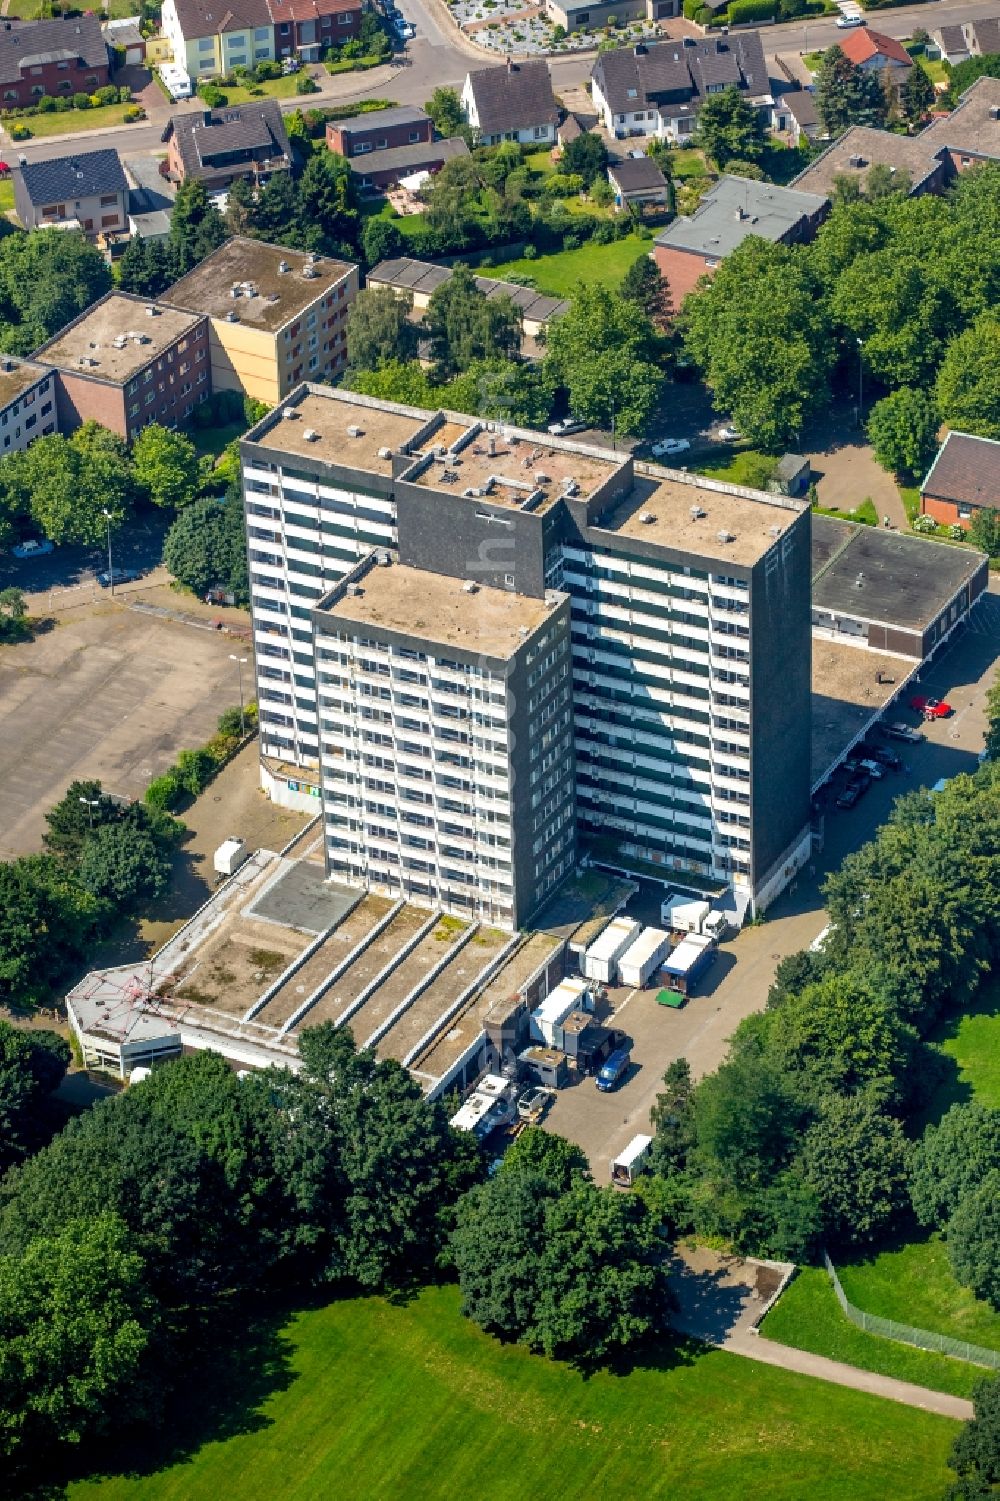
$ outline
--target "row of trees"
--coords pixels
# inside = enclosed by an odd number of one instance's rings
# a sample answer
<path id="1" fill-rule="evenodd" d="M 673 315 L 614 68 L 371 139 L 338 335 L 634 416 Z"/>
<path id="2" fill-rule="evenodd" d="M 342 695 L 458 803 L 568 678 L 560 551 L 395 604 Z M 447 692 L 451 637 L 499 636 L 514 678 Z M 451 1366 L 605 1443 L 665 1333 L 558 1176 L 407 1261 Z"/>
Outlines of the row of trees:
<path id="1" fill-rule="evenodd" d="M 140 502 L 174 509 L 195 498 L 202 480 L 196 448 L 183 434 L 152 423 L 141 431 L 129 449 L 120 437 L 96 422 L 89 420 L 67 437 L 56 433 L 36 439 L 26 450 L 10 454 L 0 462 L 0 545 L 5 545 L 27 521 L 55 543 L 71 542 L 93 544 L 103 539 L 108 513 L 114 526 L 119 526 Z"/>
<path id="2" fill-rule="evenodd" d="M 911 198 L 900 192 L 836 206 L 810 246 L 772 245 L 752 236 L 724 261 L 710 282 L 686 300 L 679 322 L 687 351 L 701 369 L 720 409 L 731 413 L 740 430 L 763 447 L 776 451 L 794 441 L 807 417 L 829 405 L 832 379 L 839 368 L 854 376 L 860 359 L 869 378 L 890 391 L 921 392 L 920 443 L 891 441 L 876 427 L 884 461 L 919 474 L 927 456 L 934 419 L 989 437 L 1000 437 L 1000 329 L 995 310 L 1000 284 L 1000 244 L 994 230 L 1000 208 L 1000 167 L 991 164 L 961 177 L 946 195 Z M 905 422 L 890 425 L 905 436 Z"/>
<path id="3" fill-rule="evenodd" d="M 642 432 L 656 406 L 663 386 L 666 342 L 658 331 L 669 311 L 669 290 L 649 257 L 641 256 L 628 272 L 617 296 L 598 286 L 580 287 L 568 312 L 548 325 L 544 358 L 538 363 L 518 363 L 521 336 L 519 312 L 509 297 L 485 297 L 469 268 L 461 266 L 433 293 L 422 325 L 411 321 L 412 301 L 388 288 L 364 290 L 352 305 L 348 324 L 349 384 L 369 395 L 421 405 L 442 406 L 533 426 L 546 424 L 558 390 L 565 391 L 571 412 L 587 422 L 626 434 Z M 433 366 L 427 373 L 414 361 L 421 338 L 427 339 Z"/>
<path id="4" fill-rule="evenodd" d="M 956 1272 L 970 1282 L 973 1259 L 980 1268 L 972 1285 L 991 1298 L 1000 1290 L 1000 1243 L 994 1212 L 973 1239 L 971 1208 L 953 1181 L 940 1186 L 940 1166 L 970 1133 L 992 1143 L 990 1163 L 1000 1161 L 999 1115 L 974 1110 L 949 1118 L 913 1160 L 906 1129 L 919 1114 L 938 1072 L 926 1038 L 940 1016 L 963 1009 L 1000 953 L 1000 765 L 988 760 L 973 777 L 957 776 L 941 793 L 914 792 L 898 800 L 888 823 L 826 883 L 831 930 L 821 953 L 799 953 L 780 962 L 765 1011 L 739 1024 L 724 1065 L 693 1088 L 683 1060 L 669 1071 L 658 1106 L 652 1168 L 662 1178 L 665 1209 L 675 1226 L 723 1236 L 744 1251 L 802 1259 L 823 1243 L 858 1246 L 875 1240 L 912 1199 L 920 1215 L 938 1224 L 952 1215 L 969 1251 L 956 1259 Z M 982 1266 L 991 1245 L 992 1267 Z"/>

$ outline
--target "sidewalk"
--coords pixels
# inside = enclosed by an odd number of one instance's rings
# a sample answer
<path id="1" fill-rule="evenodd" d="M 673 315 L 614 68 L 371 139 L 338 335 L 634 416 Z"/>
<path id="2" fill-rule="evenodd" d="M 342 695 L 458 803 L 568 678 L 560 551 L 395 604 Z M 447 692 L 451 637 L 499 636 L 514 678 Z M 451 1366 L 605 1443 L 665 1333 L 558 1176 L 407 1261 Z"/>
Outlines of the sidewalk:
<path id="1" fill-rule="evenodd" d="M 683 1332 L 727 1352 L 961 1421 L 972 1419 L 974 1409 L 970 1401 L 856 1367 L 778 1343 L 760 1335 L 755 1327 L 763 1306 L 756 1286 L 758 1263 L 727 1256 L 702 1248 L 679 1247 L 672 1258 L 670 1287 L 680 1303 L 675 1325 Z"/>

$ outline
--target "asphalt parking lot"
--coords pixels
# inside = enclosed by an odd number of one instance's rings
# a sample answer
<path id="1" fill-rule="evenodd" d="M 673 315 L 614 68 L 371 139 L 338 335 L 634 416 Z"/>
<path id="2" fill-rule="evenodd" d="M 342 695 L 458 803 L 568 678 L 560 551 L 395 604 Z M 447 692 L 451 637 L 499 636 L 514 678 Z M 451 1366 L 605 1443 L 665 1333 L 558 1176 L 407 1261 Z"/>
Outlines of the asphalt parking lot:
<path id="1" fill-rule="evenodd" d="M 139 613 L 99 591 L 77 586 L 76 594 L 89 602 L 55 612 L 51 626 L 29 642 L 0 647 L 0 757 L 5 771 L 0 782 L 0 859 L 39 850 L 45 826 L 43 815 L 75 778 L 98 777 L 108 790 L 130 797 L 140 797 L 149 781 L 171 764 L 180 749 L 200 745 L 214 733 L 220 712 L 239 701 L 233 641 L 222 634 Z M 45 599 L 35 594 L 30 605 L 33 614 L 44 611 Z M 240 642 L 240 655 L 250 656 L 249 644 Z M 252 678 L 244 670 L 248 694 L 252 694 Z"/>
<path id="2" fill-rule="evenodd" d="M 696 1077 L 712 1070 L 724 1059 L 728 1039 L 742 1018 L 763 1008 L 778 959 L 807 946 L 827 924 L 820 887 L 827 872 L 837 868 L 846 854 L 860 846 L 887 817 L 894 801 L 906 789 L 932 785 L 940 778 L 976 770 L 985 732 L 985 693 L 995 678 L 1000 650 L 1000 586 L 995 579 L 990 592 L 978 605 L 970 623 L 921 674 L 919 684 L 907 691 L 947 700 L 955 710 L 951 718 L 922 725 L 919 715 L 903 706 L 889 715 L 925 730 L 925 741 L 913 746 L 889 742 L 907 767 L 872 785 L 852 810 L 844 812 L 834 806 L 838 782 L 824 804 L 824 846 L 813 864 L 771 908 L 764 923 L 746 928 L 734 939 L 723 943 L 703 985 L 680 1011 L 656 1005 L 656 988 L 633 993 L 612 989 L 613 1024 L 622 1027 L 633 1040 L 633 1067 L 623 1083 L 613 1093 L 601 1094 L 590 1077 L 558 1094 L 545 1125 L 579 1143 L 588 1154 L 597 1183 L 608 1183 L 611 1161 L 634 1134 L 649 1129 L 649 1114 L 669 1062 L 687 1056 Z M 658 894 L 651 885 L 632 898 L 639 917 L 651 921 Z"/>

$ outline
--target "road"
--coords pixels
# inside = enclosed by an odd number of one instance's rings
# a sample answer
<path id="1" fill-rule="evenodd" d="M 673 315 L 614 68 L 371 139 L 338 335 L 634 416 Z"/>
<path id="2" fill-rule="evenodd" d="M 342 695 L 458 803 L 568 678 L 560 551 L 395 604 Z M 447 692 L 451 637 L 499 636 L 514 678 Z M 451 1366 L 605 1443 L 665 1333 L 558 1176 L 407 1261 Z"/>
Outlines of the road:
<path id="1" fill-rule="evenodd" d="M 402 0 L 402 8 L 417 27 L 417 38 L 408 45 L 402 61 L 364 73 L 329 76 L 321 68 L 314 71 L 321 93 L 280 101 L 283 111 L 389 96 L 397 103 L 423 104 L 437 85 L 460 87 L 470 66 L 489 66 L 497 60 L 481 50 L 454 26 L 441 0 Z M 35 161 L 64 156 L 70 141 L 81 150 L 96 146 L 114 148 L 126 155 L 161 149 L 161 133 L 171 114 L 201 108 L 199 100 L 155 107 L 150 112 L 150 123 L 43 139 L 5 148 Z M 878 29 L 897 38 L 909 36 L 917 25 L 928 29 L 996 15 L 998 0 L 940 0 L 933 4 L 923 4 L 872 13 L 870 21 Z M 760 27 L 767 54 L 808 52 L 828 46 L 844 35 L 831 18 Z M 556 95 L 581 87 L 589 77 L 595 54 L 591 52 L 550 58 L 550 70 Z"/>
<path id="2" fill-rule="evenodd" d="M 614 1020 L 633 1039 L 633 1067 L 620 1088 L 602 1095 L 589 1077 L 559 1093 L 545 1121 L 549 1128 L 577 1142 L 587 1153 L 597 1182 L 609 1182 L 611 1161 L 635 1134 L 649 1130 L 649 1115 L 669 1061 L 686 1056 L 696 1078 L 716 1069 L 725 1056 L 729 1039 L 741 1019 L 763 1008 L 778 959 L 808 946 L 827 923 L 821 891 L 823 880 L 887 818 L 896 797 L 915 786 L 931 786 L 940 778 L 975 770 L 985 731 L 985 693 L 995 678 L 1000 650 L 1000 580 L 994 578 L 989 595 L 977 605 L 970 624 L 933 664 L 923 670 L 915 692 L 948 700 L 956 711 L 951 718 L 925 725 L 926 741 L 916 746 L 898 747 L 907 768 L 876 783 L 849 813 L 830 806 L 826 819 L 824 848 L 813 864 L 771 908 L 762 924 L 750 926 L 722 945 L 706 983 L 680 1011 L 656 1005 L 655 991 L 611 991 Z M 640 921 L 655 922 L 662 889 L 648 885 L 629 907 Z M 917 724 L 917 715 L 904 710 L 902 716 Z"/>

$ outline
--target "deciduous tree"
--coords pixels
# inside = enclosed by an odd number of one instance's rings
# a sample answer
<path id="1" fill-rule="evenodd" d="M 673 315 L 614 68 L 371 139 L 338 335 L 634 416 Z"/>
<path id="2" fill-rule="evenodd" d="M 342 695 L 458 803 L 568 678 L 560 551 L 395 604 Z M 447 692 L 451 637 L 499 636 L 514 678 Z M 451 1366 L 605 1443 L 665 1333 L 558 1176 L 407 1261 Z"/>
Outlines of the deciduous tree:
<path id="1" fill-rule="evenodd" d="M 919 478 L 924 475 L 937 449 L 940 420 L 932 397 L 924 390 L 911 387 L 902 387 L 876 403 L 869 414 L 867 430 L 876 458 L 883 468 L 903 477 Z"/>
<path id="2" fill-rule="evenodd" d="M 950 427 L 988 438 L 1000 439 L 1000 318 L 985 313 L 972 326 L 961 333 L 948 345 L 937 375 L 935 397 L 944 422 Z"/>
<path id="3" fill-rule="evenodd" d="M 557 170 L 561 173 L 579 175 L 587 188 L 603 173 L 608 159 L 607 149 L 601 137 L 594 132 L 586 131 L 570 141 L 563 147 Z"/>
<path id="4" fill-rule="evenodd" d="M 767 138 L 763 115 L 748 102 L 736 87 L 730 86 L 718 93 L 706 95 L 699 110 L 695 142 L 722 170 L 733 159 L 751 163 L 757 162 L 763 153 Z"/>
<path id="5" fill-rule="evenodd" d="M 949 1466 L 959 1475 L 959 1482 L 949 1491 L 946 1501 L 983 1501 L 996 1496 L 1000 1480 L 1000 1377 L 984 1376 L 973 1391 L 974 1416 L 960 1430 L 953 1443 Z"/>
<path id="6" fill-rule="evenodd" d="M 659 328 L 666 324 L 672 312 L 670 288 L 655 262 L 648 254 L 642 254 L 631 265 L 623 278 L 619 288 L 619 296 L 635 303 Z"/>
<path id="7" fill-rule="evenodd" d="M 957 1280 L 1000 1311 L 1000 1170 L 989 1174 L 959 1200 L 948 1224 L 947 1237 L 949 1259 Z"/>
<path id="8" fill-rule="evenodd" d="M 908 1145 L 899 1121 L 883 1111 L 878 1102 L 863 1093 L 845 1098 L 831 1095 L 824 1103 L 816 1122 L 807 1130 L 803 1142 L 803 1168 L 805 1181 L 814 1189 L 821 1207 L 825 1232 L 832 1240 L 854 1244 L 871 1242 L 891 1224 L 905 1202 Z"/>
<path id="9" fill-rule="evenodd" d="M 878 72 L 863 70 L 848 59 L 840 47 L 835 45 L 824 52 L 815 77 L 815 91 L 817 108 L 825 130 L 829 135 L 839 136 L 852 124 L 880 128 L 886 124 L 888 103 Z"/>
<path id="10" fill-rule="evenodd" d="M 611 428 L 624 435 L 641 433 L 656 407 L 663 384 L 662 356 L 653 325 L 634 301 L 623 300 L 598 284 L 580 286 L 567 313 L 548 327 L 546 362 L 555 380 L 568 391 L 571 412 L 592 425 Z"/>
<path id="11" fill-rule="evenodd" d="M 910 1173 L 910 1193 L 915 1213 L 922 1224 L 943 1228 L 961 1201 L 992 1174 L 1000 1172 L 1000 1112 L 975 1101 L 951 1106 L 938 1124 L 927 1128 L 915 1151 Z"/>
<path id="12" fill-rule="evenodd" d="M 156 506 L 178 508 L 194 499 L 198 490 L 200 474 L 198 455 L 193 443 L 183 433 L 152 423 L 143 428 L 134 441 L 131 455 L 135 482 Z"/>
<path id="13" fill-rule="evenodd" d="M 374 286 L 359 292 L 349 308 L 347 329 L 349 363 L 354 370 L 375 370 L 394 362 L 406 362 L 415 357 L 419 340 L 418 330 L 411 318 L 412 296 L 395 292 L 391 287 Z"/>
<path id="14" fill-rule="evenodd" d="M 473 272 L 466 266 L 458 264 L 449 280 L 434 290 L 429 301 L 425 322 L 431 345 L 435 377 L 444 380 L 467 369 L 472 361 L 499 357 L 513 359 L 519 353 L 521 332 L 519 312 L 509 297 L 488 298 L 477 288 Z"/>
<path id="15" fill-rule="evenodd" d="M 121 821 L 100 826 L 85 841 L 79 862 L 79 880 L 84 887 L 100 900 L 111 903 L 120 911 L 132 911 L 141 901 L 159 896 L 169 883 L 170 861 L 149 832 L 130 823 Z"/>

